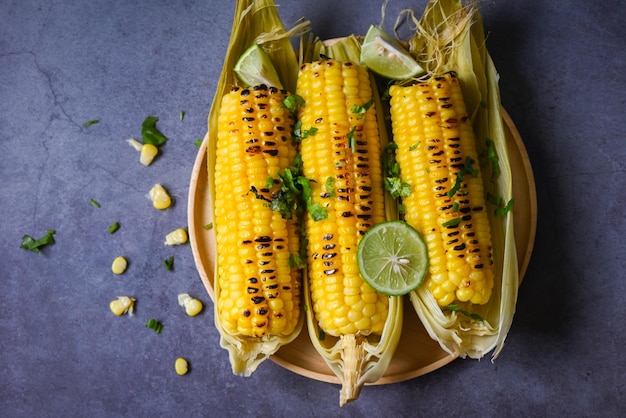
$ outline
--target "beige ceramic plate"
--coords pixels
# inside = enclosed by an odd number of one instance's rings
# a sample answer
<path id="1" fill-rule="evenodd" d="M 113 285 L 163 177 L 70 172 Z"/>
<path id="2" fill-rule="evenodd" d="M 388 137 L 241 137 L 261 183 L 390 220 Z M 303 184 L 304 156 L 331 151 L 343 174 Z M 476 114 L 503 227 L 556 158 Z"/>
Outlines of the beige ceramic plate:
<path id="1" fill-rule="evenodd" d="M 511 169 L 513 178 L 515 239 L 517 248 L 521 281 L 525 273 L 530 259 L 535 236 L 537 214 L 535 182 L 527 153 L 518 131 L 507 113 L 503 111 Z M 211 298 L 214 299 L 213 278 L 215 254 L 215 241 L 213 232 L 204 227 L 213 222 L 212 207 L 208 186 L 206 137 L 197 155 L 191 178 L 188 205 L 188 220 L 191 245 L 198 272 Z M 407 380 L 434 371 L 455 359 L 442 350 L 438 344 L 429 337 L 407 299 L 405 307 L 402 336 L 394 357 L 385 374 L 376 384 L 387 384 Z M 281 348 L 272 358 L 276 363 L 296 373 L 317 380 L 333 383 L 340 383 L 310 342 L 308 334 L 304 328 L 300 335 L 290 344 Z"/>

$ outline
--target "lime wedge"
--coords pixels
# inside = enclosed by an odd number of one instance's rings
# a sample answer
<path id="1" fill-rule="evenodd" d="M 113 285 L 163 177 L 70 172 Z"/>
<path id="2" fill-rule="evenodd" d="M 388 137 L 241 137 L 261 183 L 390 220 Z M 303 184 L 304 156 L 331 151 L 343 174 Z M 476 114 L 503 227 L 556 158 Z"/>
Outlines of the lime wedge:
<path id="1" fill-rule="evenodd" d="M 406 294 L 417 288 L 423 282 L 428 270 L 429 262 L 427 246 L 419 232 L 404 221 L 387 221 L 376 225 L 363 235 L 357 249 L 357 259 L 360 272 L 365 281 L 373 288 L 384 295 L 397 296 Z"/>
<path id="2" fill-rule="evenodd" d="M 283 89 L 277 72 L 268 54 L 264 51 L 262 47 L 255 43 L 246 50 L 241 56 L 233 69 L 238 77 L 247 87 L 262 84 Z"/>
<path id="3" fill-rule="evenodd" d="M 384 77 L 396 80 L 402 80 L 411 78 L 424 73 L 424 69 L 418 64 L 404 47 L 395 39 L 390 36 L 380 28 L 374 25 L 371 25 L 364 39 L 361 49 L 360 61 L 365 66 Z"/>

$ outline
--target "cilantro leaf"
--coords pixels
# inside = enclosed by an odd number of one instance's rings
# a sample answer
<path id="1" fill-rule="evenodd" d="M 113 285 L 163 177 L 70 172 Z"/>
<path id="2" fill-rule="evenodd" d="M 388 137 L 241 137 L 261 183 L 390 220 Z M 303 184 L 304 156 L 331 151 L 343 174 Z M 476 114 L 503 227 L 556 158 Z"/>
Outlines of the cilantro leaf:
<path id="1" fill-rule="evenodd" d="M 479 315 L 462 309 L 457 305 L 449 305 L 444 308 L 451 311 L 453 311 L 458 312 L 472 319 L 479 321 L 484 322 L 484 319 Z"/>
<path id="2" fill-rule="evenodd" d="M 154 116 L 148 116 L 142 124 L 142 131 L 141 129 L 143 144 L 150 144 L 154 145 L 158 147 L 166 143 L 168 138 L 159 131 L 156 127 L 156 123 L 159 119 Z"/>
<path id="3" fill-rule="evenodd" d="M 296 113 L 300 107 L 304 106 L 305 102 L 303 98 L 300 96 L 296 94 L 291 94 L 286 97 L 283 101 L 283 106 L 288 109 L 291 113 Z"/>
<path id="4" fill-rule="evenodd" d="M 21 248 L 32 251 L 40 255 L 40 248 L 46 245 L 55 243 L 53 235 L 57 232 L 54 230 L 47 230 L 46 235 L 41 238 L 35 239 L 28 235 L 24 235 L 22 239 Z"/>

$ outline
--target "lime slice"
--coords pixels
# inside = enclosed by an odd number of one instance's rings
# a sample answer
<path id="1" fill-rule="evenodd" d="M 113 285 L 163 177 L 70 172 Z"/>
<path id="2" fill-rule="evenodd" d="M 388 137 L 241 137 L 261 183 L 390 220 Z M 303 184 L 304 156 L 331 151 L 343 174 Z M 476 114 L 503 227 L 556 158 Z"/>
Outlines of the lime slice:
<path id="1" fill-rule="evenodd" d="M 408 79 L 424 73 L 424 69 L 418 64 L 404 47 L 395 39 L 390 36 L 377 26 L 371 25 L 364 39 L 361 50 L 360 61 L 371 70 L 389 79 L 400 80 Z"/>
<path id="2" fill-rule="evenodd" d="M 429 262 L 427 246 L 419 232 L 404 221 L 388 221 L 376 225 L 366 232 L 359 243 L 357 251 L 357 259 L 360 272 L 365 281 L 373 288 L 381 293 L 392 296 L 398 296 L 406 294 L 417 288 L 423 282 L 428 270 Z"/>
<path id="3" fill-rule="evenodd" d="M 277 72 L 268 54 L 259 45 L 255 43 L 246 50 L 241 56 L 233 69 L 240 80 L 248 86 L 253 86 L 261 84 L 276 87 L 282 89 L 282 85 Z"/>

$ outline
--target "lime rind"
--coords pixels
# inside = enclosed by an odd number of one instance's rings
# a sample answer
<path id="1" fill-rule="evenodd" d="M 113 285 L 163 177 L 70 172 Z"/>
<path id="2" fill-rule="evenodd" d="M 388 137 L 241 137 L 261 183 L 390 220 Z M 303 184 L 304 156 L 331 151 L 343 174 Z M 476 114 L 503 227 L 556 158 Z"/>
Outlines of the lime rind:
<path id="1" fill-rule="evenodd" d="M 266 51 L 258 44 L 254 43 L 243 53 L 235 65 L 233 70 L 239 79 L 248 87 L 263 84 L 281 89 L 283 88 L 277 71 Z"/>
<path id="2" fill-rule="evenodd" d="M 390 36 L 383 30 L 375 25 L 371 25 L 363 41 L 360 58 L 361 63 L 367 67 L 372 71 L 384 77 L 395 80 L 404 80 L 419 76 L 425 72 L 424 70 L 403 46 L 395 39 Z"/>
<path id="3" fill-rule="evenodd" d="M 357 250 L 357 259 L 360 272 L 364 280 L 373 288 L 379 292 L 391 296 L 399 296 L 407 294 L 416 289 L 424 280 L 428 271 L 429 262 L 427 246 L 419 232 L 404 221 L 387 221 L 374 226 L 362 237 Z"/>

